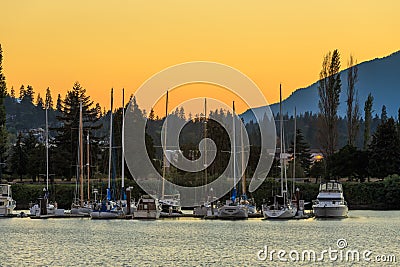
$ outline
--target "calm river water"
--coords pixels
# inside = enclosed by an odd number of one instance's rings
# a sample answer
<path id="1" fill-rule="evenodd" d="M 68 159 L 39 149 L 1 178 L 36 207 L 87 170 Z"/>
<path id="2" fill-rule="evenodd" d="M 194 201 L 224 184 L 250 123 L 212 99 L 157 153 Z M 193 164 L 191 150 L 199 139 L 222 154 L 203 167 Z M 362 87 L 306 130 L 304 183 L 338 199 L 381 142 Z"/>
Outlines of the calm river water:
<path id="1" fill-rule="evenodd" d="M 0 245 L 0 266 L 316 266 L 400 266 L 400 211 L 350 211 L 349 218 L 341 220 L 323 220 L 317 219 L 276 221 L 257 219 L 250 219 L 246 221 L 211 221 L 191 218 L 165 219 L 154 221 L 121 220 L 97 221 L 87 219 L 59 219 L 35 220 L 24 218 L 0 219 L 1 234 Z M 278 252 L 270 254 L 272 250 L 282 251 L 279 258 Z M 357 261 L 357 252 L 361 259 Z M 312 252 L 316 253 L 314 259 Z"/>

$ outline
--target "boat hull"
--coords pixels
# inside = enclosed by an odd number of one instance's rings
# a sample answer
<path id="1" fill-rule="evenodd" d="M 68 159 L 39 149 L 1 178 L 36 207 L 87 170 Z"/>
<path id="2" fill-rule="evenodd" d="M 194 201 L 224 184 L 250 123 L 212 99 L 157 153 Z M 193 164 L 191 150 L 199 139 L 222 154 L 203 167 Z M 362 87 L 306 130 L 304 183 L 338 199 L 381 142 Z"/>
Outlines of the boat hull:
<path id="1" fill-rule="evenodd" d="M 134 219 L 156 219 L 160 218 L 161 211 L 150 211 L 142 210 L 138 210 L 134 212 Z"/>
<path id="2" fill-rule="evenodd" d="M 265 210 L 263 212 L 264 218 L 275 219 L 288 219 L 292 218 L 296 215 L 296 211 L 298 211 L 294 208 L 292 208 L 290 209 L 272 210 L 273 209 Z"/>
<path id="3" fill-rule="evenodd" d="M 218 218 L 221 219 L 233 220 L 242 219 L 247 219 L 248 217 L 248 211 L 246 207 L 240 206 L 228 205 L 226 205 L 219 208 L 218 213 Z"/>
<path id="4" fill-rule="evenodd" d="M 117 212 L 101 211 L 93 211 L 90 215 L 91 219 L 111 219 L 122 218 L 123 216 L 123 214 Z"/>
<path id="5" fill-rule="evenodd" d="M 313 206 L 313 210 L 315 217 L 320 218 L 344 218 L 348 216 L 348 207 L 344 205 L 340 205 L 342 206 L 331 206 L 327 207 L 321 206 Z"/>

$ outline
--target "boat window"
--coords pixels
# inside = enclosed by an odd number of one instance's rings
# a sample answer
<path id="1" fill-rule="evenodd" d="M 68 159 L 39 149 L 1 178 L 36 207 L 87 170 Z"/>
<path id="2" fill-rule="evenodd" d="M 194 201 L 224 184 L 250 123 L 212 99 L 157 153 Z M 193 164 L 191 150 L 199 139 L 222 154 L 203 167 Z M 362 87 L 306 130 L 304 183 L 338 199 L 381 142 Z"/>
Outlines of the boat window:
<path id="1" fill-rule="evenodd" d="M 342 186 L 343 185 L 339 184 L 338 185 L 339 190 L 343 191 L 342 190 Z"/>
<path id="2" fill-rule="evenodd" d="M 332 183 L 328 183 L 327 186 L 327 190 L 332 190 Z"/>
<path id="3" fill-rule="evenodd" d="M 0 206 L 4 206 L 4 202 L 0 202 Z"/>
<path id="4" fill-rule="evenodd" d="M 333 186 L 334 189 L 338 189 L 338 184 L 336 183 L 334 183 Z"/>
<path id="5" fill-rule="evenodd" d="M 321 190 L 322 191 L 326 190 L 326 184 L 322 184 L 321 187 L 320 191 Z"/>

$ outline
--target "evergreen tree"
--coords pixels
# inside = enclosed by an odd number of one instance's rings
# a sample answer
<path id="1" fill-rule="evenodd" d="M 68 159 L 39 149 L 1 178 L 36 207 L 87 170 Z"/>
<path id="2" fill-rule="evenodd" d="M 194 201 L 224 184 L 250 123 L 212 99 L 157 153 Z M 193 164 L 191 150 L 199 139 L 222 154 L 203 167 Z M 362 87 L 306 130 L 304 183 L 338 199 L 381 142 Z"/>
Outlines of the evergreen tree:
<path id="1" fill-rule="evenodd" d="M 310 171 L 311 163 L 311 156 L 309 144 L 305 141 L 301 129 L 297 129 L 296 132 L 296 161 L 301 167 L 304 173 L 303 175 L 308 176 Z M 289 153 L 293 153 L 294 151 L 294 142 L 292 141 L 288 151 Z"/>
<path id="2" fill-rule="evenodd" d="M 179 110 L 179 116 L 178 117 L 183 120 L 185 120 L 186 119 L 185 114 L 184 108 L 182 106 Z"/>
<path id="3" fill-rule="evenodd" d="M 10 92 L 10 97 L 14 99 L 15 99 L 15 91 L 12 85 Z"/>
<path id="4" fill-rule="evenodd" d="M 34 90 L 32 86 L 28 85 L 24 93 L 23 99 L 22 100 L 23 102 L 33 104 L 34 94 Z"/>
<path id="5" fill-rule="evenodd" d="M 36 102 L 36 106 L 41 109 L 43 109 L 44 106 L 42 105 L 44 104 L 43 101 L 42 96 L 41 98 L 40 93 L 38 93 Z"/>
<path id="6" fill-rule="evenodd" d="M 396 123 L 392 117 L 381 123 L 378 127 L 375 133 L 372 137 L 371 143 L 369 147 L 369 170 L 371 175 L 375 177 L 382 178 L 392 174 L 400 174 L 400 142 L 396 127 Z"/>
<path id="7" fill-rule="evenodd" d="M 381 117 L 381 122 L 383 123 L 387 121 L 388 117 L 387 118 L 387 113 L 386 106 L 384 105 L 382 106 Z"/>
<path id="8" fill-rule="evenodd" d="M 96 103 L 96 105 L 95 109 L 97 114 L 97 118 L 101 118 L 102 116 L 102 111 L 101 107 L 99 103 Z"/>
<path id="9" fill-rule="evenodd" d="M 92 108 L 93 103 L 90 99 L 90 97 L 86 95 L 86 90 L 76 81 L 71 91 L 68 91 L 66 97 L 62 103 L 62 113 L 56 118 L 62 123 L 61 127 L 56 129 L 58 133 L 56 137 L 55 142 L 57 148 L 55 152 L 55 170 L 59 172 L 58 174 L 67 177 L 69 180 L 75 172 L 75 166 L 77 161 L 79 124 L 80 102 L 82 102 L 82 112 L 84 133 L 91 132 L 93 137 L 93 132 L 101 127 L 101 125 L 96 125 L 98 120 L 95 108 Z M 96 150 L 98 139 L 91 138 L 92 142 L 91 144 L 92 150 Z M 96 157 L 92 155 L 93 156 L 91 162 L 96 162 Z"/>
<path id="10" fill-rule="evenodd" d="M 30 131 L 23 140 L 24 146 L 27 162 L 27 169 L 26 173 L 35 183 L 37 177 L 41 174 L 45 174 L 45 147 L 43 143 L 39 142 L 35 135 Z"/>
<path id="11" fill-rule="evenodd" d="M 347 95 L 347 121 L 348 143 L 351 147 L 355 144 L 355 140 L 358 132 L 359 126 L 359 121 L 360 117 L 358 100 L 357 98 L 358 92 L 355 88 L 355 84 L 357 83 L 358 79 L 358 72 L 357 61 L 353 59 L 353 57 L 351 54 L 348 65 L 349 66 L 348 71 L 347 84 L 348 82 Z"/>
<path id="12" fill-rule="evenodd" d="M 46 90 L 45 104 L 45 108 L 52 109 L 53 109 L 53 102 L 50 89 L 49 86 Z"/>
<path id="13" fill-rule="evenodd" d="M 337 49 L 332 52 L 328 52 L 325 56 L 322 65 L 322 69 L 320 73 L 320 79 L 318 87 L 319 99 L 320 118 L 319 137 L 321 145 L 325 153 L 328 157 L 334 153 L 337 145 L 338 132 L 337 129 L 337 123 L 338 119 L 337 112 L 339 104 L 339 99 L 341 88 L 341 80 L 339 71 L 340 69 L 340 55 Z"/>
<path id="14" fill-rule="evenodd" d="M 61 96 L 62 95 L 58 94 L 56 106 L 56 110 L 60 112 L 62 112 L 62 101 Z"/>
<path id="15" fill-rule="evenodd" d="M 366 101 L 365 102 L 364 110 L 365 116 L 364 121 L 365 125 L 364 130 L 364 145 L 363 147 L 365 151 L 368 147 L 370 139 L 371 131 L 372 115 L 372 111 L 373 101 L 374 99 L 370 92 L 370 94 L 368 96 Z"/>
<path id="16" fill-rule="evenodd" d="M 154 121 L 155 119 L 155 115 L 154 110 L 155 109 L 151 108 L 148 118 L 149 120 Z"/>
<path id="17" fill-rule="evenodd" d="M 18 135 L 16 144 L 14 145 L 12 149 L 11 162 L 11 168 L 19 177 L 22 182 L 22 178 L 27 172 L 27 166 L 28 160 L 26 154 L 26 152 L 23 141 L 23 136 L 21 132 Z"/>
<path id="18" fill-rule="evenodd" d="M 3 73 L 2 63 L 3 57 L 1 44 L 0 47 L 0 181 L 2 177 L 2 174 L 3 164 L 6 158 L 7 145 L 8 141 L 8 133 L 6 127 L 6 113 L 4 103 L 7 92 L 6 83 L 6 79 Z"/>
<path id="19" fill-rule="evenodd" d="M 21 85 L 20 90 L 19 98 L 22 102 L 23 97 L 24 99 L 25 93 L 25 89 L 24 85 Z"/>

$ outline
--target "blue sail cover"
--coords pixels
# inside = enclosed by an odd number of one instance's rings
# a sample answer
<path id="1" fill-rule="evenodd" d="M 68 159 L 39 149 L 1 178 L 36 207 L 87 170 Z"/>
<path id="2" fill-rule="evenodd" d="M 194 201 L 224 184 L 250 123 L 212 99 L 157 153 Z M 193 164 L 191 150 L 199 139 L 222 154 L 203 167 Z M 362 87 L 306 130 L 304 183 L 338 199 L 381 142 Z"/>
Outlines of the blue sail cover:
<path id="1" fill-rule="evenodd" d="M 107 200 L 111 200 L 111 192 L 110 188 L 107 188 Z"/>
<path id="2" fill-rule="evenodd" d="M 121 197 L 122 200 L 126 200 L 126 193 L 124 188 L 123 187 L 121 191 L 122 195 L 122 199 Z"/>
<path id="3" fill-rule="evenodd" d="M 235 202 L 236 200 L 237 192 L 236 191 L 236 187 L 234 187 L 232 191 L 232 195 L 231 198 L 232 202 Z"/>

